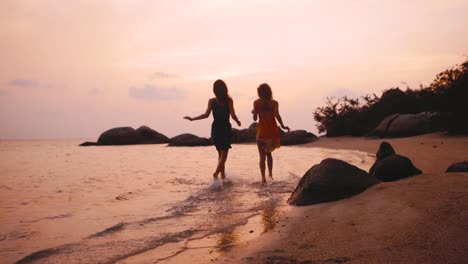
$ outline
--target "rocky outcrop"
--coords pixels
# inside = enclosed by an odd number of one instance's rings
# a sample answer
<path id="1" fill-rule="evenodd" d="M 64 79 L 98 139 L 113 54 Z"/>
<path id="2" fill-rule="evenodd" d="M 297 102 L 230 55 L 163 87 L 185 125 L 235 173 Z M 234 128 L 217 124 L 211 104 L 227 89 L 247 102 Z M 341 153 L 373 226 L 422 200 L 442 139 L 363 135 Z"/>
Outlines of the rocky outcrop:
<path id="1" fill-rule="evenodd" d="M 318 137 L 313 134 L 308 132 L 304 130 L 294 130 L 296 131 L 285 132 L 280 135 L 280 137 L 281 145 L 286 146 L 291 145 L 295 145 L 309 143 L 318 140 Z"/>
<path id="2" fill-rule="evenodd" d="M 367 172 L 356 167 L 344 161 L 329 158 L 324 160 L 319 164 L 312 167 L 306 172 L 295 189 L 288 200 L 289 204 L 301 206 L 333 201 L 350 197 L 363 191 L 369 187 L 380 182 L 375 178 L 370 176 Z"/>
<path id="3" fill-rule="evenodd" d="M 97 144 L 100 145 L 122 145 L 141 144 L 143 141 L 143 137 L 136 130 L 131 127 L 116 127 L 118 128 L 113 128 L 106 131 L 101 134 L 98 139 Z"/>
<path id="4" fill-rule="evenodd" d="M 422 112 L 418 114 L 397 114 L 391 115 L 384 119 L 373 131 L 368 134 L 368 136 L 373 137 L 381 137 L 379 138 L 390 137 L 394 138 L 397 137 L 402 137 L 413 136 L 427 133 L 432 132 L 436 130 L 438 121 L 439 115 L 438 113 L 430 112 Z"/>
<path id="5" fill-rule="evenodd" d="M 246 129 L 237 129 L 233 128 L 232 131 L 232 143 L 247 143 L 256 142 L 256 134 L 258 123 L 254 122 Z"/>
<path id="6" fill-rule="evenodd" d="M 254 138 L 253 140 L 249 138 L 249 134 L 247 129 L 240 129 L 232 128 L 232 139 L 231 137 L 232 143 L 241 143 L 254 142 L 255 140 Z"/>
<path id="7" fill-rule="evenodd" d="M 318 137 L 313 134 L 308 132 L 304 130 L 298 130 L 287 132 L 285 132 L 280 129 L 280 135 L 281 145 L 285 146 L 290 145 L 294 145 L 303 144 L 311 142 L 318 140 Z M 238 129 L 232 128 L 232 143 L 252 143 L 256 142 L 256 136 L 258 124 L 257 122 L 253 122 L 247 129 Z"/>
<path id="8" fill-rule="evenodd" d="M 136 130 L 143 138 L 143 142 L 146 144 L 159 144 L 168 143 L 170 139 L 166 136 L 146 126 L 141 126 Z"/>
<path id="9" fill-rule="evenodd" d="M 135 130 L 131 127 L 119 127 L 110 129 L 102 133 L 99 137 L 97 142 L 84 142 L 79 145 L 82 146 L 111 145 L 155 144 L 160 144 L 169 143 L 169 146 L 202 146 L 213 145 L 210 139 L 203 138 L 190 134 L 183 134 L 170 139 L 166 136 L 146 126 L 142 126 Z M 318 139 L 315 135 L 304 130 L 299 130 L 288 132 L 284 132 L 280 130 L 281 142 L 282 145 L 294 145 L 308 143 Z M 232 143 L 255 143 L 258 123 L 254 122 L 247 129 L 232 129 Z"/>
<path id="10" fill-rule="evenodd" d="M 447 168 L 446 172 L 468 172 L 468 162 L 466 161 L 462 162 L 460 162 L 452 164 L 452 165 Z"/>
<path id="11" fill-rule="evenodd" d="M 367 135 L 369 137 L 376 137 L 383 138 L 385 135 L 391 124 L 400 114 L 395 114 L 387 117 L 383 120 L 380 123 L 376 128 Z"/>
<path id="12" fill-rule="evenodd" d="M 401 155 L 396 154 L 392 146 L 387 142 L 382 142 L 376 155 L 377 159 L 369 171 L 370 175 L 382 181 L 394 181 L 413 176 L 417 175 L 422 173 L 422 171 L 415 167 L 409 158 Z"/>
<path id="13" fill-rule="evenodd" d="M 258 127 L 258 123 L 257 122 L 253 122 L 249 127 L 248 129 L 256 131 Z"/>
<path id="14" fill-rule="evenodd" d="M 177 136 L 170 139 L 168 146 L 191 146 L 189 147 L 198 146 L 207 146 L 212 145 L 212 143 L 209 139 L 196 136 L 197 135 L 190 134 L 186 133 L 188 134 L 182 134 Z"/>
<path id="15" fill-rule="evenodd" d="M 85 142 L 79 145 L 81 146 L 110 145 L 122 145 L 145 144 L 160 144 L 169 142 L 169 138 L 162 134 L 146 126 L 142 126 L 136 130 L 131 127 L 119 127 L 110 129 L 102 133 L 99 137 L 97 142 Z"/>

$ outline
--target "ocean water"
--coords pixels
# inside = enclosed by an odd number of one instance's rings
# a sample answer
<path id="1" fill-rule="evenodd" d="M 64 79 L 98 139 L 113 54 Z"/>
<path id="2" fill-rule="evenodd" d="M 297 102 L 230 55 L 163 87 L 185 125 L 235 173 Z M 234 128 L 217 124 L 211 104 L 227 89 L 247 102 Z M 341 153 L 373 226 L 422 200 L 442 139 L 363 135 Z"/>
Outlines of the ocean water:
<path id="1" fill-rule="evenodd" d="M 0 262 L 43 263 L 180 263 L 188 261 L 192 263 L 208 263 L 237 244 L 257 237 L 275 228 L 280 217 L 290 208 L 286 201 L 302 175 L 311 167 L 325 158 L 340 158 L 367 171 L 375 158 L 364 152 L 303 147 L 282 147 L 274 152 L 274 179 L 262 185 L 258 165 L 258 155 L 256 145 L 233 145 L 226 165 L 227 181 L 213 181 L 212 174 L 216 165 L 217 155 L 214 147 L 170 147 L 159 145 L 77 147 L 82 140 L 56 140 L 46 141 L 0 141 Z"/>

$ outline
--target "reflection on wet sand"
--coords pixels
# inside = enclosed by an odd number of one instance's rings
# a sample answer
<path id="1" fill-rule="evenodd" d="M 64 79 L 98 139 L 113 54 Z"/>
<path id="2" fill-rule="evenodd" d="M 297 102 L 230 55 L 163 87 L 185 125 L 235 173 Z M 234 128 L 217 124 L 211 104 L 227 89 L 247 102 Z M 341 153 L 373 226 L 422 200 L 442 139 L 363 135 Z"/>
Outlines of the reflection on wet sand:
<path id="1" fill-rule="evenodd" d="M 279 213 L 275 204 L 269 204 L 263 209 L 261 214 L 262 218 L 263 228 L 263 232 L 261 233 L 265 233 L 274 229 L 275 228 L 279 217 Z"/>
<path id="2" fill-rule="evenodd" d="M 219 253 L 227 252 L 228 251 L 237 244 L 245 240 L 247 235 L 242 235 L 242 231 L 246 231 L 244 225 L 232 225 L 234 226 L 225 229 L 217 235 L 216 243 L 215 247 L 215 251 Z M 279 219 L 279 211 L 276 203 L 266 203 L 261 211 L 260 216 L 260 223 L 262 226 L 262 234 L 273 230 L 276 226 Z M 221 223 L 225 221 L 233 221 L 227 215 L 223 215 L 219 221 Z M 230 202 L 224 204 L 224 206 L 229 206 Z M 253 233 L 254 231 L 252 230 L 248 233 Z M 259 228 L 261 226 L 256 226 Z"/>
<path id="3" fill-rule="evenodd" d="M 214 221 L 215 221 L 217 225 L 221 227 L 221 232 L 217 234 L 216 239 L 216 243 L 214 246 L 215 251 L 218 253 L 229 251 L 239 240 L 239 236 L 237 230 L 239 226 L 236 221 L 231 215 L 235 209 L 236 196 L 226 192 L 222 192 L 222 198 L 217 201 L 216 206 L 215 212 L 216 212 Z"/>
<path id="4" fill-rule="evenodd" d="M 237 233 L 236 228 L 232 228 L 228 230 L 219 234 L 217 239 L 215 249 L 216 247 L 216 252 L 220 253 L 228 251 L 237 243 L 239 239 L 239 235 Z"/>

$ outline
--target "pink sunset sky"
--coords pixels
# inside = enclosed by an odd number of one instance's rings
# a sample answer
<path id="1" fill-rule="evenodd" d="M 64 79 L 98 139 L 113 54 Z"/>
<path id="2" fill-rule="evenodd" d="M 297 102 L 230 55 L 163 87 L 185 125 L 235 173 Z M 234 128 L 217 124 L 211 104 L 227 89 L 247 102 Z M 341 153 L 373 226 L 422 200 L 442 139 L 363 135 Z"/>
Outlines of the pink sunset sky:
<path id="1" fill-rule="evenodd" d="M 258 84 L 265 82 L 270 83 L 286 125 L 292 128 L 316 132 L 312 114 L 316 107 L 324 105 L 326 97 L 347 95 L 353 97 L 375 93 L 380 96 L 383 90 L 393 87 L 429 85 L 437 73 L 465 60 L 468 52 L 468 1 L 446 0 L 435 1 L 425 0 L 398 1 L 394 0 L 304 0 L 279 1 L 251 0 L 240 1 L 207 0 L 191 1 L 109 0 L 105 1 L 61 0 L 1 0 L 0 6 L 0 139 L 85 138 L 96 140 L 100 133 L 112 127 L 147 125 L 170 137 L 186 132 L 209 137 L 211 118 L 196 122 L 183 121 L 182 116 L 202 114 L 212 93 L 212 83 L 219 78 L 225 80 L 244 128 L 253 121 L 250 113 Z"/>

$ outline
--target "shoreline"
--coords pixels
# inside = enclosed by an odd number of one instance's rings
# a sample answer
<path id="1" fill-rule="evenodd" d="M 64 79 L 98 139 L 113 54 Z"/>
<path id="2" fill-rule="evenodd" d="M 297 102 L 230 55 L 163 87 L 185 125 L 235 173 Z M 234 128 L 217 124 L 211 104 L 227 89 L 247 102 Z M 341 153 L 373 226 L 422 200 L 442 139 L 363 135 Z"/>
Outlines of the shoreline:
<path id="1" fill-rule="evenodd" d="M 390 139 L 369 139 L 358 137 L 321 138 L 318 141 L 299 146 L 305 148 L 321 148 L 355 150 L 375 154 L 381 142 L 385 141 L 390 143 L 398 154 L 404 155 L 411 159 L 415 166 L 423 171 L 421 175 L 398 181 L 380 183 L 353 197 L 333 202 L 301 207 L 292 207 L 280 218 L 276 229 L 248 242 L 235 246 L 230 252 L 218 259 L 217 263 L 380 263 L 462 263 L 468 260 L 468 177 L 468 173 L 445 173 L 446 168 L 456 162 L 468 160 L 468 136 L 449 136 L 439 133 L 433 133 L 414 137 Z"/>
<path id="2" fill-rule="evenodd" d="M 222 192 L 203 176 L 210 171 L 213 155 L 204 148 L 191 148 L 193 164 L 176 171 L 180 166 L 175 157 L 184 156 L 188 149 L 173 148 L 167 154 L 164 148 L 139 146 L 125 149 L 125 157 L 134 157 L 122 160 L 122 149 L 118 147 L 87 150 L 77 147 L 71 142 L 40 144 L 19 148 L 13 141 L 15 155 L 9 155 L 4 164 L 15 164 L 10 169 L 25 175 L 37 176 L 33 185 L 14 174 L 4 182 L 5 231 L 2 237 L 3 256 L 12 262 L 26 257 L 38 263 L 69 260 L 102 262 L 113 259 L 118 263 L 146 263 L 151 262 L 180 263 L 189 260 L 196 263 L 368 263 L 388 262 L 393 263 L 459 263 L 467 259 L 467 185 L 466 173 L 443 173 L 448 166 L 455 162 L 467 160 L 468 137 L 448 136 L 436 133 L 416 137 L 396 139 L 370 139 L 355 137 L 326 138 L 304 145 L 284 146 L 278 150 L 275 180 L 264 186 L 259 182 L 257 162 L 251 159 L 255 144 L 238 144 L 230 162 L 234 184 L 227 184 Z M 349 199 L 303 207 L 289 206 L 286 201 L 302 175 L 312 166 L 329 157 L 342 159 L 367 171 L 375 159 L 375 153 L 382 141 L 389 141 L 398 153 L 410 158 L 425 174 L 396 182 L 379 184 Z M 158 219 L 159 213 L 153 211 L 165 200 L 153 200 L 162 194 L 172 197 L 191 194 L 173 205 L 174 218 Z M 154 164 L 155 157 L 169 169 L 163 170 Z M 40 255 L 49 249 L 54 249 L 50 255 Z M 50 163 L 48 156 L 53 156 L 55 163 Z M 29 192 L 13 192 L 22 188 Z M 85 163 L 94 166 L 76 166 Z M 70 226 L 80 227 L 68 231 Z M 28 165 L 25 160 L 36 162 Z M 36 174 L 38 166 L 43 170 Z"/>

